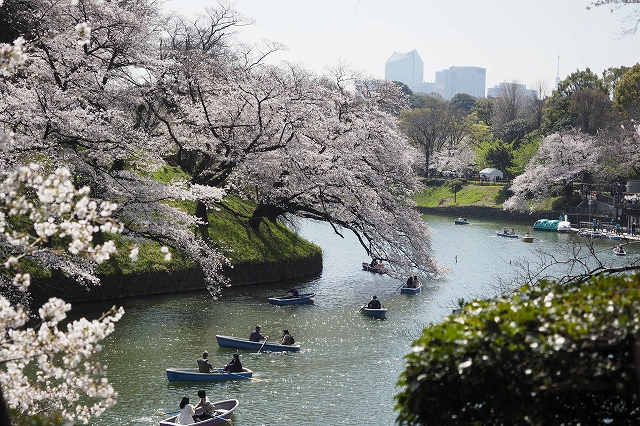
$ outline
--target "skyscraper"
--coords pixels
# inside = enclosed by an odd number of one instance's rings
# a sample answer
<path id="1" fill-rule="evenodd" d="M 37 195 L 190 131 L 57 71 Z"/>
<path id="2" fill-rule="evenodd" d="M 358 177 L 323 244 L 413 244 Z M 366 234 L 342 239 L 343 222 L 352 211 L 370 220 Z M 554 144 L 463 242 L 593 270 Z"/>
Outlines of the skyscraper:
<path id="1" fill-rule="evenodd" d="M 385 79 L 389 81 L 398 81 L 407 85 L 412 91 L 416 91 L 423 82 L 424 63 L 415 49 L 406 53 L 394 52 L 385 64 Z"/>
<path id="2" fill-rule="evenodd" d="M 486 76 L 486 69 L 478 67 L 461 67 L 453 66 L 448 69 L 436 72 L 436 84 L 442 84 L 444 88 L 444 98 L 449 100 L 459 93 L 465 93 L 478 98 L 485 98 Z"/>

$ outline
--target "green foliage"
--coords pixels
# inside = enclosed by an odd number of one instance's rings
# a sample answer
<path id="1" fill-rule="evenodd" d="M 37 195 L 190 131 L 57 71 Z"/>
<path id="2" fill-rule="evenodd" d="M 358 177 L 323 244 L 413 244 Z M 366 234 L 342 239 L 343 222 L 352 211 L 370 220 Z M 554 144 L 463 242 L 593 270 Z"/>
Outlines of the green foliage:
<path id="1" fill-rule="evenodd" d="M 488 166 L 503 171 L 503 172 L 507 178 L 511 174 L 511 169 L 513 165 L 513 155 L 511 147 L 499 140 L 489 145 L 484 155 L 484 160 Z"/>
<path id="2" fill-rule="evenodd" d="M 624 74 L 615 88 L 614 107 L 620 111 L 628 115 L 631 113 L 640 109 L 640 62 L 632 67 Z"/>
<path id="3" fill-rule="evenodd" d="M 517 119 L 510 121 L 499 126 L 499 128 L 494 133 L 495 137 L 500 139 L 509 144 L 513 144 L 514 148 L 517 148 L 521 142 L 529 132 L 531 128 L 529 121 L 518 117 Z"/>
<path id="4" fill-rule="evenodd" d="M 442 323 L 426 328 L 413 345 L 413 350 L 405 357 L 407 363 L 399 384 L 404 390 L 396 396 L 399 425 L 551 425 L 638 424 L 640 417 L 637 378 L 639 373 L 634 349 L 640 342 L 640 276 L 594 276 L 586 283 L 575 282 L 564 287 L 552 282 L 542 282 L 537 285 L 525 285 L 511 295 L 487 300 L 477 300 L 465 305 L 460 316 L 451 316 Z"/>
<path id="5" fill-rule="evenodd" d="M 273 261 L 285 258 L 299 258 L 306 257 L 321 250 L 319 247 L 304 240 L 281 223 L 263 220 L 257 230 L 249 226 L 249 219 L 255 208 L 253 204 L 233 196 L 227 196 L 222 204 L 221 209 L 208 215 L 212 237 L 226 256 L 230 259 L 232 263 Z"/>
<path id="6" fill-rule="evenodd" d="M 576 71 L 559 83 L 557 88 L 547 100 L 545 114 L 543 118 L 543 126 L 546 133 L 551 133 L 555 131 L 575 124 L 576 117 L 570 111 L 572 96 L 577 92 L 589 89 L 599 90 L 605 94 L 609 94 L 604 82 L 588 68 L 584 71 Z"/>
<path id="7" fill-rule="evenodd" d="M 476 102 L 476 98 L 468 94 L 464 93 L 457 93 L 450 101 L 450 105 L 454 110 L 459 111 L 465 115 L 470 114 L 474 109 Z"/>
<path id="8" fill-rule="evenodd" d="M 574 191 L 568 196 L 564 195 L 551 198 L 551 210 L 556 211 L 567 211 L 570 207 L 574 207 L 578 205 L 583 200 L 578 192 Z"/>
<path id="9" fill-rule="evenodd" d="M 183 171 L 178 167 L 166 165 L 163 165 L 160 169 L 152 173 L 152 177 L 156 180 L 163 183 L 169 183 L 176 180 L 188 180 L 190 176 Z"/>
<path id="10" fill-rule="evenodd" d="M 495 100 L 491 98 L 483 98 L 477 100 L 475 106 L 474 111 L 479 119 L 483 121 L 487 126 L 491 126 L 492 122 L 491 117 L 493 113 L 493 109 Z"/>
<path id="11" fill-rule="evenodd" d="M 514 176 L 517 176 L 523 173 L 526 167 L 530 161 L 537 152 L 539 148 L 540 141 L 540 137 L 531 133 L 525 138 L 513 152 L 512 166 L 511 170 Z"/>

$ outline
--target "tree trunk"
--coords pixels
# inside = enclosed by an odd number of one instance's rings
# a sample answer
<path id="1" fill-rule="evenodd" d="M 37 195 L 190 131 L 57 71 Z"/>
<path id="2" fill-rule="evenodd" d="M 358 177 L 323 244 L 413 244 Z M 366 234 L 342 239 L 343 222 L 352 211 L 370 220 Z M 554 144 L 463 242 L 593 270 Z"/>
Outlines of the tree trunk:
<path id="1" fill-rule="evenodd" d="M 207 214 L 207 206 L 203 202 L 199 201 L 198 202 L 195 213 L 196 217 L 202 222 L 198 226 L 198 230 L 202 239 L 206 241 L 209 239 L 208 227 L 209 225 Z"/>

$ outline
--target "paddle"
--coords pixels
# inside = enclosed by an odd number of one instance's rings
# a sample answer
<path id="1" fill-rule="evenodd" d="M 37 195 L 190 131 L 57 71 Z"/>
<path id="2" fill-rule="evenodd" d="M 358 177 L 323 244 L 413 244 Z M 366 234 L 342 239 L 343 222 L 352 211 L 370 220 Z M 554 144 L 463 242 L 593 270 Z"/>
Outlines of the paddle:
<path id="1" fill-rule="evenodd" d="M 216 368 L 215 369 L 215 370 L 222 374 L 227 374 L 240 377 L 241 378 L 257 381 L 259 381 L 261 380 L 256 378 L 243 376 L 241 375 L 226 371 Z"/>
<path id="2" fill-rule="evenodd" d="M 362 311 L 367 305 L 366 304 L 362 306 L 358 312 L 362 312 Z"/>
<path id="3" fill-rule="evenodd" d="M 163 416 L 172 414 L 176 414 L 180 412 L 178 409 L 177 411 L 173 411 L 167 412 L 166 413 L 161 411 L 156 412 L 155 415 L 159 416 Z"/>
<path id="4" fill-rule="evenodd" d="M 265 339 L 263 343 L 259 349 L 257 353 L 261 353 L 260 352 L 266 343 L 268 339 L 268 337 L 265 337 Z"/>

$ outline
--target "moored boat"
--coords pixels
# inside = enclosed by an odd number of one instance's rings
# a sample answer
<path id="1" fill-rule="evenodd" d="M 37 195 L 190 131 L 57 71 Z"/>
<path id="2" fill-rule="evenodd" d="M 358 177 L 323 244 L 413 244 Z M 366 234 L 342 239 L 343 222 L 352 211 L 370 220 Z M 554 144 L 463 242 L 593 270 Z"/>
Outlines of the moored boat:
<path id="1" fill-rule="evenodd" d="M 568 232 L 572 231 L 571 223 L 569 221 L 563 220 L 565 221 L 560 221 L 557 226 L 557 232 Z"/>
<path id="2" fill-rule="evenodd" d="M 270 304 L 279 305 L 287 305 L 306 304 L 310 304 L 314 302 L 315 293 L 301 293 L 297 296 L 281 296 L 271 297 L 268 299 Z"/>
<path id="3" fill-rule="evenodd" d="M 599 231 L 595 231 L 587 229 L 583 229 L 579 231 L 576 233 L 580 236 L 590 238 L 598 238 L 605 237 L 603 233 Z"/>
<path id="4" fill-rule="evenodd" d="M 301 346 L 297 344 L 293 345 L 283 345 L 279 343 L 266 341 L 267 342 L 255 342 L 248 339 L 236 337 L 220 335 L 216 335 L 217 342 L 220 347 L 240 349 L 256 350 L 267 351 L 299 351 Z"/>
<path id="5" fill-rule="evenodd" d="M 459 225 L 464 225 L 469 224 L 468 220 L 465 218 L 461 217 L 459 218 L 454 220 L 454 224 Z"/>
<path id="6" fill-rule="evenodd" d="M 212 418 L 192 423 L 189 425 L 208 426 L 215 426 L 230 423 L 229 419 L 233 415 L 239 404 L 238 399 L 231 399 L 214 402 L 212 402 L 215 410 L 214 414 Z M 159 422 L 157 426 L 171 426 L 177 424 L 176 421 L 178 416 L 175 415 Z M 196 414 L 201 414 L 202 412 L 201 408 L 197 408 Z"/>
<path id="7" fill-rule="evenodd" d="M 559 220 L 539 219 L 534 223 L 533 228 L 533 229 L 537 230 L 552 231 L 556 231 L 558 230 L 558 226 L 560 222 Z"/>
<path id="8" fill-rule="evenodd" d="M 366 306 L 361 309 L 362 313 L 367 316 L 375 318 L 382 319 L 386 318 L 387 309 L 385 308 L 381 308 L 377 309 L 367 308 Z"/>
<path id="9" fill-rule="evenodd" d="M 252 370 L 245 368 L 240 372 L 231 373 L 223 371 L 223 368 L 215 368 L 213 373 L 201 373 L 198 368 L 167 368 L 166 371 L 167 377 L 170 382 L 187 381 L 195 381 L 210 382 L 235 380 L 250 379 L 253 374 Z"/>

